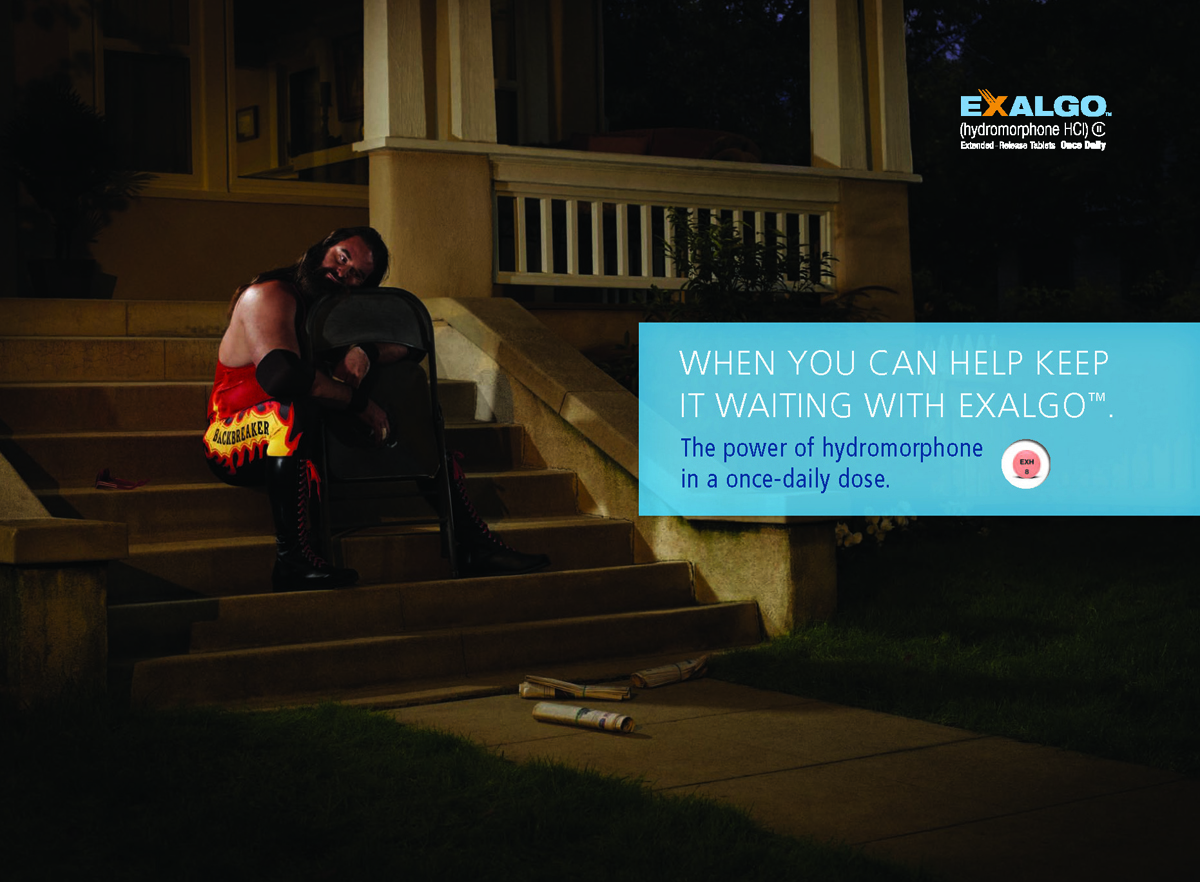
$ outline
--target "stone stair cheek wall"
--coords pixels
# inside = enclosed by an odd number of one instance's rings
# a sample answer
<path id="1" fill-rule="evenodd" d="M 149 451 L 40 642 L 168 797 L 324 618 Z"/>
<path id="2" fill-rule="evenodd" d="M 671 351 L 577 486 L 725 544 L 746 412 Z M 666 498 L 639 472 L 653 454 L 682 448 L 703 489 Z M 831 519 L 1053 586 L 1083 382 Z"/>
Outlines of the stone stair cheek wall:
<path id="1" fill-rule="evenodd" d="M 477 380 L 479 391 L 478 417 L 522 423 L 539 460 L 528 465 L 570 470 L 579 475 L 581 512 L 630 521 L 634 527 L 634 561 L 689 560 L 695 564 L 696 598 L 701 602 L 757 601 L 767 635 L 783 635 L 802 622 L 828 618 L 836 608 L 836 550 L 832 520 L 825 518 L 789 518 L 687 519 L 679 517 L 642 517 L 638 515 L 637 399 L 514 302 L 503 298 L 453 300 L 439 297 L 425 302 L 438 326 L 439 377 Z"/>

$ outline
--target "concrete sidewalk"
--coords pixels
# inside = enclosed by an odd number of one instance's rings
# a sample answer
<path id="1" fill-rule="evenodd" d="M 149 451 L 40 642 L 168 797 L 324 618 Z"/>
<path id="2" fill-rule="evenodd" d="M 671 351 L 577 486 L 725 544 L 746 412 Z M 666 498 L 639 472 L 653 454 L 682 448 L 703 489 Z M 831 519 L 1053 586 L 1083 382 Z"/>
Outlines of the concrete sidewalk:
<path id="1" fill-rule="evenodd" d="M 922 868 L 945 880 L 1159 880 L 1193 878 L 1200 863 L 1191 840 L 1200 826 L 1200 782 L 1167 772 L 884 714 L 707 679 L 641 691 L 628 703 L 566 701 L 626 713 L 638 724 L 633 734 L 619 735 L 542 723 L 532 719 L 533 701 L 505 695 L 390 710 L 395 719 L 471 737 L 513 760 L 545 758 L 600 772 L 641 778 L 658 792 L 699 794 L 746 808 L 759 823 L 784 833 L 852 843 L 875 856 Z"/>

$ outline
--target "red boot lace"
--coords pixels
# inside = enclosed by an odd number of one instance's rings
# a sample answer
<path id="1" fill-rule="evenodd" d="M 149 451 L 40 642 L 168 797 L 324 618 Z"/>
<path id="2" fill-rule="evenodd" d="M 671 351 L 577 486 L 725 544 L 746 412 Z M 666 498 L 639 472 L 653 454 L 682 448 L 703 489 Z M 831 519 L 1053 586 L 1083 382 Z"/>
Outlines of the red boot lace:
<path id="1" fill-rule="evenodd" d="M 465 483 L 466 475 L 460 463 L 465 457 L 460 451 L 453 451 L 451 461 L 453 484 L 461 502 L 484 540 L 504 549 L 511 551 L 516 550 L 493 534 L 485 521 L 476 510 L 467 492 Z"/>
<path id="2" fill-rule="evenodd" d="M 302 552 L 306 560 L 316 569 L 328 568 L 329 564 L 315 552 L 310 543 L 308 527 L 308 501 L 314 488 L 319 500 L 321 478 L 314 462 L 306 459 L 303 467 L 300 471 L 300 484 L 297 509 L 298 517 L 298 531 L 297 535 Z"/>

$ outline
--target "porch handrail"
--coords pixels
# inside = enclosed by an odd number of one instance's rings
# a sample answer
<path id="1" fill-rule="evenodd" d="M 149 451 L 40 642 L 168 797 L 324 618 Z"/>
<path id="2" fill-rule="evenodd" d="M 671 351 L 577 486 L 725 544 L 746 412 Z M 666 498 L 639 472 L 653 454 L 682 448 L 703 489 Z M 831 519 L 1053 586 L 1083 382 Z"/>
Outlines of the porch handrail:
<path id="1" fill-rule="evenodd" d="M 833 251 L 833 232 L 839 191 L 838 178 L 813 169 L 635 156 L 631 157 L 555 151 L 553 155 L 492 154 L 494 271 L 496 283 L 616 288 L 680 287 L 685 279 L 662 244 L 677 235 L 672 220 L 709 223 L 717 216 L 737 222 L 760 241 L 778 231 L 786 237 L 788 251 L 805 251 L 814 256 Z"/>

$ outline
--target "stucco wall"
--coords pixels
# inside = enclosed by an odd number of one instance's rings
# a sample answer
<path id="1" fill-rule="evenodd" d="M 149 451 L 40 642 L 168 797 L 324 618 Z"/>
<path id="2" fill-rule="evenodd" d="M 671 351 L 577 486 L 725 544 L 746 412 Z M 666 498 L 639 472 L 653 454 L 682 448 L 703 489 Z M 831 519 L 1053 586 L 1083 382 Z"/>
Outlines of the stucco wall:
<path id="1" fill-rule="evenodd" d="M 228 300 L 236 287 L 262 271 L 294 262 L 306 248 L 338 227 L 368 224 L 368 210 L 364 207 L 327 206 L 143 197 L 102 233 L 92 252 L 105 272 L 118 276 L 115 299 L 197 300 Z"/>
<path id="2" fill-rule="evenodd" d="M 844 179 L 840 183 L 834 250 L 839 261 L 834 266 L 837 290 L 845 291 L 871 285 L 893 289 L 894 294 L 877 292 L 860 302 L 877 307 L 888 321 L 912 321 L 914 317 L 908 214 L 908 184 L 903 182 L 872 181 Z"/>
<path id="3" fill-rule="evenodd" d="M 488 297 L 493 294 L 492 187 L 491 169 L 487 155 L 400 151 L 384 149 L 371 152 L 370 202 L 372 220 L 392 252 L 392 284 L 411 291 L 424 299 L 435 297 Z"/>

